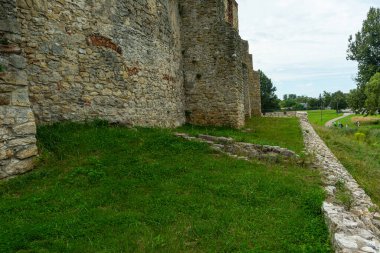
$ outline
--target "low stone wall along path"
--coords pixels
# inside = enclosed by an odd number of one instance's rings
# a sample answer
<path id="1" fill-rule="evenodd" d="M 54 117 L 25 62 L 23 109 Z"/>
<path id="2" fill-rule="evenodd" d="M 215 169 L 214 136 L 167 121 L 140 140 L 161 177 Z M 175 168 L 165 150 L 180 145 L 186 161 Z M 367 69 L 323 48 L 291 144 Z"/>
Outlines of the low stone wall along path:
<path id="1" fill-rule="evenodd" d="M 336 252 L 348 253 L 359 252 L 371 252 L 376 253 L 380 252 L 380 214 L 375 211 L 379 209 L 373 204 L 370 198 L 334 155 L 317 134 L 309 122 L 305 112 L 300 112 L 296 114 L 300 119 L 301 126 L 303 131 L 305 146 L 308 152 L 315 155 L 315 163 L 321 169 L 326 191 L 328 196 L 322 208 L 330 230 L 332 242 Z M 342 196 L 344 197 L 342 202 Z"/>

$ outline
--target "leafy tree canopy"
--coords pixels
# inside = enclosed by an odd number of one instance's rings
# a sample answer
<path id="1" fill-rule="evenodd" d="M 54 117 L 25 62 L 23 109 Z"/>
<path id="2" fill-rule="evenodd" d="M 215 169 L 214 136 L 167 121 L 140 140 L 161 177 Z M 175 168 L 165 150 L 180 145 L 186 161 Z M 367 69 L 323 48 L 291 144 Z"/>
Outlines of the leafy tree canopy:
<path id="1" fill-rule="evenodd" d="M 274 111 L 280 109 L 279 102 L 279 100 L 275 93 L 276 89 L 271 80 L 267 77 L 263 71 L 259 70 L 258 71 L 260 76 L 261 94 L 261 101 L 262 111 L 265 112 L 270 111 Z"/>
<path id="2" fill-rule="evenodd" d="M 347 99 L 347 95 L 342 92 L 343 91 L 338 91 L 331 94 L 331 108 L 333 108 L 338 111 L 338 110 L 345 109 L 348 107 Z"/>
<path id="3" fill-rule="evenodd" d="M 378 72 L 371 78 L 369 82 L 366 86 L 365 91 L 367 98 L 365 102 L 366 110 L 367 108 L 368 113 L 373 114 L 377 113 L 380 109 L 380 72 Z"/>
<path id="4" fill-rule="evenodd" d="M 362 113 L 363 111 L 364 105 L 366 98 L 365 94 L 360 90 L 358 89 L 352 89 L 354 90 L 350 90 L 350 92 L 347 97 L 347 102 L 349 107 L 356 113 Z"/>
<path id="5" fill-rule="evenodd" d="M 320 108 L 321 106 L 321 100 L 317 98 L 315 98 L 304 96 L 298 96 L 295 94 L 285 94 L 283 97 L 283 101 L 281 101 L 281 106 L 284 108 L 295 110 L 316 109 Z"/>
<path id="6" fill-rule="evenodd" d="M 367 15 L 367 19 L 363 23 L 361 31 L 357 32 L 353 38 L 352 34 L 349 38 L 349 43 L 347 53 L 347 59 L 349 60 L 358 61 L 358 72 L 357 79 L 358 87 L 364 92 L 364 87 L 370 79 L 376 72 L 380 72 L 380 8 L 371 7 Z"/>

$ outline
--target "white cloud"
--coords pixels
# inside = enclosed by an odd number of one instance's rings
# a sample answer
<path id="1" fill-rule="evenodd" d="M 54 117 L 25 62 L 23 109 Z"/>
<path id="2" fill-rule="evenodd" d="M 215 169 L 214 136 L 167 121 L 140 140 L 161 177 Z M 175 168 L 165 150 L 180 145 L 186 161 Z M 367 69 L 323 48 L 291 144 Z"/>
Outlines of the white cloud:
<path id="1" fill-rule="evenodd" d="M 240 32 L 243 38 L 249 40 L 252 53 L 254 57 L 254 66 L 263 70 L 274 82 L 277 87 L 280 96 L 285 93 L 302 93 L 307 95 L 316 96 L 326 88 L 347 91 L 355 86 L 352 78 L 356 72 L 356 63 L 346 61 L 346 54 L 349 36 L 361 29 L 362 22 L 365 18 L 370 6 L 379 7 L 379 0 L 323 0 L 313 1 L 291 0 L 238 0 L 239 6 Z M 302 83 L 313 83 L 313 86 L 306 87 L 302 91 Z M 318 85 L 322 80 L 326 85 Z"/>

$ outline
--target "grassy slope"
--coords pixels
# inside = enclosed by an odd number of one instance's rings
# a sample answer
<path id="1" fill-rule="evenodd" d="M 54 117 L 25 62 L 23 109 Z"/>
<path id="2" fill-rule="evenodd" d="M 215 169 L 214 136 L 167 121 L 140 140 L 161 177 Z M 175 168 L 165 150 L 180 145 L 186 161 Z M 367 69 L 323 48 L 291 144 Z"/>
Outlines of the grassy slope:
<path id="1" fill-rule="evenodd" d="M 320 209 L 324 194 L 320 186 L 319 174 L 315 171 L 287 165 L 273 165 L 256 162 L 239 161 L 211 151 L 206 144 L 190 142 L 174 137 L 169 130 L 111 128 L 99 125 L 62 124 L 38 128 L 39 147 L 44 150 L 38 168 L 30 173 L 5 182 L 0 182 L 0 252 L 229 252 L 233 251 L 254 252 L 329 252 L 327 231 Z"/>
<path id="2" fill-rule="evenodd" d="M 344 124 L 349 124 L 349 128 L 338 129 L 334 128 L 329 129 L 327 128 L 315 126 L 317 132 L 352 175 L 371 197 L 376 204 L 380 206 L 380 136 L 380 125 L 368 125 L 362 124 L 359 129 L 352 124 L 349 119 L 356 116 L 351 116 L 341 122 Z M 366 134 L 366 141 L 360 141 L 356 140 L 355 135 L 356 132 L 361 132 Z"/>
<path id="3" fill-rule="evenodd" d="M 321 110 L 313 110 L 311 111 L 307 111 L 309 120 L 312 124 L 315 124 L 320 126 L 324 126 L 328 121 L 341 116 L 344 114 L 342 113 L 337 114 L 335 110 L 322 110 L 322 122 L 321 119 Z"/>
<path id="4" fill-rule="evenodd" d="M 203 134 L 208 134 L 218 136 L 228 136 L 232 137 L 236 140 L 246 142 L 267 145 L 275 145 L 287 148 L 300 153 L 304 148 L 301 129 L 298 126 L 298 118 L 254 118 L 248 121 L 244 129 L 240 130 L 235 130 L 230 128 L 214 127 L 201 127 L 189 125 L 184 126 L 178 129 L 178 131 L 186 132 L 194 135 L 202 133 Z"/>

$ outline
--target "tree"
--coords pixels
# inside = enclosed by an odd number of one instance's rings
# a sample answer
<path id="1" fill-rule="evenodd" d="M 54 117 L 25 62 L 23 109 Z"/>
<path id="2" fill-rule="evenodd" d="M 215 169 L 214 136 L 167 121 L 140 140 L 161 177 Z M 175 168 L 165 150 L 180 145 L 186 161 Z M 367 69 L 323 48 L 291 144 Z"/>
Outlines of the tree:
<path id="1" fill-rule="evenodd" d="M 299 103 L 308 103 L 308 101 L 310 98 L 306 96 L 302 95 L 303 96 L 296 96 L 296 101 Z"/>
<path id="2" fill-rule="evenodd" d="M 380 109 L 380 72 L 378 72 L 371 78 L 369 82 L 366 86 L 365 91 L 367 98 L 365 102 L 365 106 L 368 112 L 368 113 L 373 114 L 377 113 Z"/>
<path id="3" fill-rule="evenodd" d="M 286 108 L 290 108 L 294 109 L 292 108 L 296 107 L 297 103 L 295 99 L 287 98 L 287 99 L 282 101 L 281 103 L 282 107 Z"/>
<path id="4" fill-rule="evenodd" d="M 367 19 L 363 23 L 361 31 L 355 34 L 355 38 L 351 35 L 349 38 L 349 43 L 347 53 L 348 53 L 347 58 L 349 60 L 358 61 L 358 72 L 357 81 L 359 86 L 365 86 L 370 79 L 375 73 L 380 72 L 380 8 L 371 7 L 367 15 Z"/>
<path id="5" fill-rule="evenodd" d="M 331 106 L 331 99 L 332 101 L 331 93 L 330 93 L 326 91 L 324 91 L 323 94 L 323 102 L 325 107 L 327 107 Z"/>
<path id="6" fill-rule="evenodd" d="M 308 109 L 311 110 L 321 108 L 321 100 L 316 98 L 308 98 L 307 105 L 308 103 Z"/>
<path id="7" fill-rule="evenodd" d="M 366 98 L 365 94 L 358 89 L 352 89 L 348 95 L 347 96 L 347 102 L 349 107 L 356 113 L 363 113 L 364 104 L 366 99 Z"/>
<path id="8" fill-rule="evenodd" d="M 342 109 L 346 109 L 348 107 L 346 95 L 341 91 L 337 91 L 337 92 L 331 94 L 331 107 L 338 111 L 338 110 Z"/>
<path id="9" fill-rule="evenodd" d="M 279 110 L 280 108 L 279 104 L 279 100 L 275 93 L 276 89 L 271 80 L 265 75 L 263 71 L 259 70 L 258 71 L 260 76 L 261 94 L 261 102 L 262 110 L 263 112 L 270 111 Z"/>

